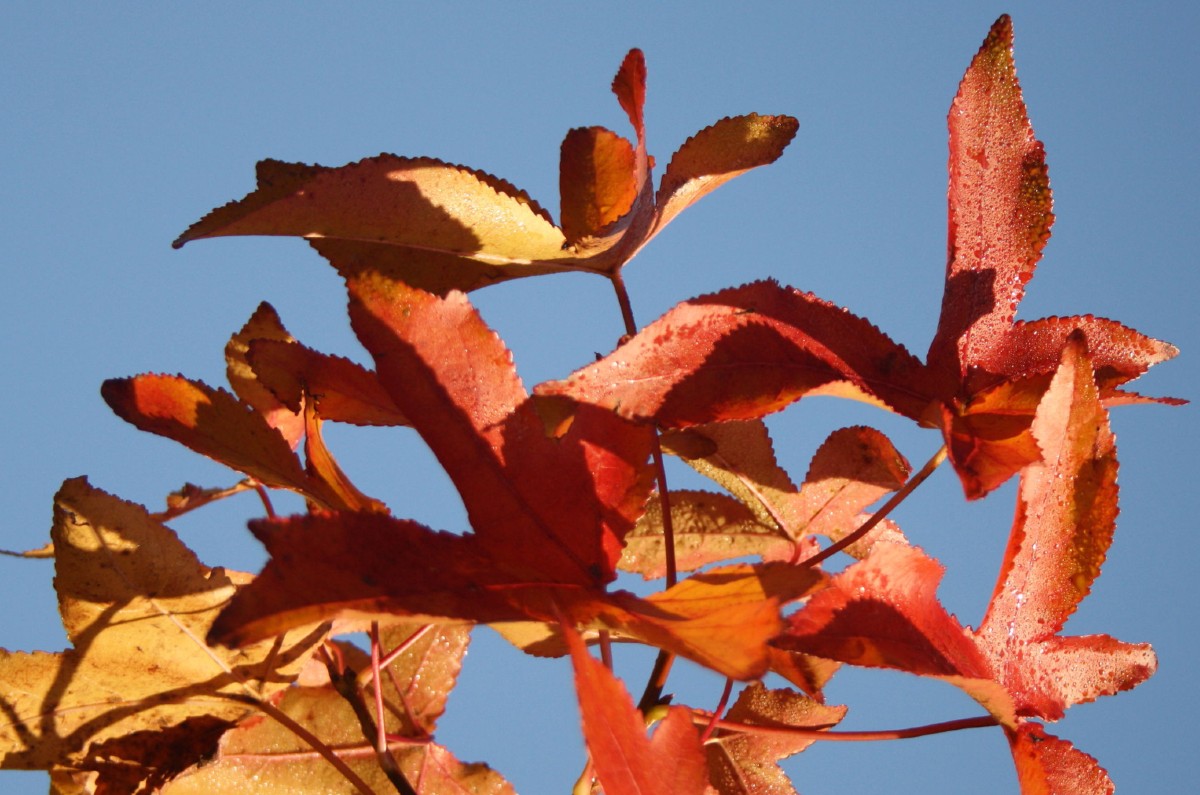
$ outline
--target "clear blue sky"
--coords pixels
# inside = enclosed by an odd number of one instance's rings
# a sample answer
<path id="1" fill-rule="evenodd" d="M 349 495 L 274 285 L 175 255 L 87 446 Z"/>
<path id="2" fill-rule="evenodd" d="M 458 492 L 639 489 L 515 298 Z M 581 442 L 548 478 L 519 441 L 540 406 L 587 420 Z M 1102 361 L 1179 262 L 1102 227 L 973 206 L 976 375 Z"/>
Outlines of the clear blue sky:
<path id="1" fill-rule="evenodd" d="M 13 4 L 0 27 L 0 203 L 5 444 L 0 547 L 35 548 L 46 541 L 52 497 L 62 479 L 86 473 L 95 485 L 152 507 L 185 481 L 227 485 L 235 475 L 171 442 L 140 433 L 113 416 L 97 394 L 102 379 L 147 371 L 177 372 L 223 384 L 223 344 L 263 299 L 271 301 L 295 336 L 318 349 L 364 358 L 348 330 L 342 293 L 332 271 L 299 240 L 241 239 L 195 243 L 176 253 L 168 243 L 194 219 L 253 187 L 253 163 L 264 157 L 337 165 L 382 151 L 439 157 L 504 176 L 556 212 L 558 145 L 568 127 L 598 124 L 629 134 L 608 82 L 629 47 L 644 48 L 650 72 L 646 116 L 650 148 L 662 164 L 689 135 L 725 115 L 752 112 L 795 114 L 801 131 L 780 162 L 727 185 L 674 222 L 626 271 L 638 319 L 644 324 L 681 299 L 769 275 L 848 306 L 922 354 L 936 324 L 945 254 L 946 113 L 958 80 L 993 20 L 1004 11 L 1014 16 L 1018 68 L 1036 132 L 1046 145 L 1058 221 L 1020 316 L 1091 313 L 1115 318 L 1184 350 L 1137 385 L 1143 392 L 1197 398 L 1198 116 L 1200 11 L 1183 3 L 950 3 L 715 3 Z M 1155 644 L 1161 671 L 1139 690 L 1073 709 L 1052 731 L 1101 759 L 1123 793 L 1176 792 L 1194 787 L 1198 641 L 1191 449 L 1200 439 L 1195 408 L 1131 407 L 1114 415 L 1121 457 L 1122 513 L 1110 558 L 1093 594 L 1066 629 Z M 465 760 L 488 760 L 527 794 L 567 791 L 583 760 L 567 662 L 528 659 L 482 631 L 438 738 Z M 1011 762 L 1001 734 L 986 730 L 902 743 L 815 746 L 787 765 L 804 795 L 844 792 L 1014 792 Z M 515 282 L 475 294 L 485 317 L 508 339 L 527 384 L 562 375 L 612 347 L 620 332 L 620 316 L 604 281 L 573 274 Z M 939 473 L 898 517 L 910 537 L 949 566 L 942 599 L 966 624 L 979 622 L 1013 513 L 1011 487 L 983 504 L 963 505 L 949 471 Z M 442 528 L 463 529 L 462 508 L 411 432 L 345 430 L 330 433 L 331 446 L 355 481 L 405 515 Z M 828 697 L 852 706 L 846 728 L 892 728 L 978 714 L 978 707 L 947 685 L 870 671 L 840 673 Z M 880 412 L 814 399 L 771 421 L 778 451 L 798 479 L 823 435 L 842 424 L 870 423 L 886 431 L 918 466 L 939 442 Z M 0 645 L 12 649 L 61 649 L 50 563 L 0 558 Z M 258 507 L 247 498 L 179 522 L 176 529 L 206 562 L 257 571 L 263 557 L 242 523 Z M 669 685 L 683 701 L 712 707 L 721 683 L 682 667 Z M 636 689 L 645 678 L 647 658 L 618 649 L 617 664 Z M 44 775 L 4 773 L 5 792 L 45 792 Z"/>

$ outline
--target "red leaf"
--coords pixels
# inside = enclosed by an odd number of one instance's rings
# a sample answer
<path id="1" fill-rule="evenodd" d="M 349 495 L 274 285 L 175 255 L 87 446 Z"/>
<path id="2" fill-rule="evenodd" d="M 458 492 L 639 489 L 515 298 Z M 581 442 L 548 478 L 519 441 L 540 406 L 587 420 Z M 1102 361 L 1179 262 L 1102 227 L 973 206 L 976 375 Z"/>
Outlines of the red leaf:
<path id="1" fill-rule="evenodd" d="M 532 578 L 547 569 L 582 585 L 612 580 L 623 539 L 640 513 L 649 489 L 649 435 L 606 412 L 583 409 L 563 438 L 547 438 L 538 415 L 519 380 L 507 349 L 460 293 L 443 299 L 383 277 L 365 277 L 351 281 L 351 318 L 357 335 L 375 358 L 380 381 L 431 448 L 459 490 L 480 543 L 514 567 L 524 567 Z"/>
<path id="2" fill-rule="evenodd" d="M 630 211 L 639 190 L 635 178 L 635 152 L 627 140 L 604 128 L 592 127 L 571 130 L 563 140 L 560 167 L 561 224 L 568 243 L 573 244 L 584 238 L 601 235 Z"/>
<path id="3" fill-rule="evenodd" d="M 669 710 L 668 718 L 655 734 L 654 741 L 647 737 L 644 719 L 636 709 L 627 691 L 611 672 L 589 654 L 582 640 L 574 630 L 563 626 L 575 672 L 575 686 L 579 700 L 584 734 L 597 780 L 607 795 L 703 795 L 707 782 L 705 761 L 698 733 L 691 727 L 688 710 L 678 707 Z"/>
<path id="4" fill-rule="evenodd" d="M 998 19 L 965 74 L 949 114 L 950 141 L 949 218 L 949 258 L 941 319 L 927 359 L 932 368 L 954 368 L 959 376 L 1000 345 L 1048 238 L 1053 217 L 1043 146 L 1033 135 L 1013 63 L 1011 19 L 1006 15 Z"/>
<path id="5" fill-rule="evenodd" d="M 781 409 L 808 393 L 843 394 L 885 403 L 909 416 L 920 416 L 931 397 L 922 394 L 919 379 L 923 369 L 915 358 L 864 320 L 815 297 L 766 280 L 694 299 L 675 307 L 607 357 L 574 373 L 568 380 L 539 385 L 538 394 L 559 394 L 610 409 L 630 418 L 679 428 L 719 420 L 758 418 Z"/>
<path id="6" fill-rule="evenodd" d="M 1037 723 L 1022 722 L 1018 730 L 1007 730 L 1022 795 L 1057 795 L 1061 793 L 1073 795 L 1110 795 L 1116 790 L 1106 772 L 1093 757 L 1077 749 L 1069 742 L 1048 734 Z"/>

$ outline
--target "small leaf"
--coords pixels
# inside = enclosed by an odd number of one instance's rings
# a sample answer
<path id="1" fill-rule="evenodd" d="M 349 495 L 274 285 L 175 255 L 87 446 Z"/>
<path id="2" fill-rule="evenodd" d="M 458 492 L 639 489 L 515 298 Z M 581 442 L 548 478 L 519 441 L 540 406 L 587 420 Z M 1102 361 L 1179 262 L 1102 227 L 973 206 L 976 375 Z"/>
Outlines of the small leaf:
<path id="1" fill-rule="evenodd" d="M 260 381 L 284 405 L 298 409 L 306 393 L 316 402 L 319 416 L 324 420 L 352 423 L 356 425 L 395 426 L 408 425 L 408 421 L 379 382 L 376 374 L 344 358 L 320 353 L 299 344 L 258 339 L 250 344 L 247 357 L 254 367 Z"/>
<path id="2" fill-rule="evenodd" d="M 250 346 L 255 340 L 272 340 L 281 343 L 293 343 L 294 339 L 283 326 L 275 310 L 270 304 L 262 302 L 240 332 L 235 333 L 226 346 L 227 378 L 234 392 L 241 400 L 255 408 L 266 419 L 268 424 L 277 429 L 294 450 L 297 446 L 304 432 L 304 422 L 300 409 L 298 395 L 295 403 L 284 405 L 261 380 L 259 373 L 248 357 Z"/>
<path id="3" fill-rule="evenodd" d="M 1039 724 L 1023 722 L 1017 731 L 1006 731 L 1009 740 L 1022 795 L 1055 795 L 1060 792 L 1075 795 L 1111 795 L 1116 790 L 1106 772 L 1093 757 L 1077 749 L 1069 742 L 1046 733 Z"/>
<path id="4" fill-rule="evenodd" d="M 645 723 L 624 686 L 598 661 L 589 655 L 581 639 L 573 629 L 563 627 L 575 672 L 575 686 L 579 701 L 584 735 L 598 782 L 607 795 L 703 795 L 707 783 L 703 755 L 698 734 L 691 728 L 687 710 L 677 707 L 668 711 L 669 725 L 660 726 L 654 743 L 646 735 Z"/>
<path id="5" fill-rule="evenodd" d="M 146 374 L 131 378 L 106 380 L 101 388 L 101 395 L 117 415 L 139 428 L 176 441 L 227 466 L 244 473 L 267 486 L 294 490 L 327 505 L 337 503 L 332 495 L 305 474 L 297 457 L 279 431 L 269 425 L 263 416 L 225 391 L 177 376 Z"/>
<path id="6" fill-rule="evenodd" d="M 795 793 L 789 778 L 778 765 L 779 761 L 801 752 L 815 741 L 809 738 L 743 733 L 719 727 L 714 733 L 713 741 L 705 746 L 709 777 L 722 795 L 758 795 Z M 829 728 L 839 723 L 847 711 L 845 707 L 828 707 L 794 692 L 786 690 L 769 690 L 758 682 L 747 685 L 725 717 L 726 721 L 775 727 Z"/>
<path id="7" fill-rule="evenodd" d="M 638 192 L 635 176 L 634 149 L 627 140 L 603 127 L 572 129 L 564 139 L 561 152 L 560 189 L 562 204 L 561 223 L 569 245 L 583 238 L 600 236 L 630 211 Z"/>

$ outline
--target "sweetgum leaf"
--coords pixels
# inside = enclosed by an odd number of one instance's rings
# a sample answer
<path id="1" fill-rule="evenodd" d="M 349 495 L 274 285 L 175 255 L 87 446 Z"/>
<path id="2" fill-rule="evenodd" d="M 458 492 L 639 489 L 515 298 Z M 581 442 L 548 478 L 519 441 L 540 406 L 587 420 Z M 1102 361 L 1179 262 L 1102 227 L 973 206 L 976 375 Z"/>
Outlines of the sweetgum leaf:
<path id="1" fill-rule="evenodd" d="M 743 733 L 719 727 L 713 734 L 713 740 L 704 747 L 710 779 L 722 795 L 783 795 L 796 792 L 787 776 L 776 763 L 806 749 L 814 740 L 807 738 Z M 776 727 L 828 728 L 839 723 L 847 711 L 845 707 L 828 707 L 790 690 L 769 690 L 757 682 L 746 686 L 725 717 L 727 721 Z"/>
<path id="2" fill-rule="evenodd" d="M 0 693 L 7 716 L 0 727 L 0 767 L 44 770 L 56 765 L 95 770 L 92 758 L 99 746 L 139 732 L 163 733 L 161 742 L 204 745 L 193 732 L 207 736 L 213 721 L 230 722 L 243 716 L 255 700 L 287 687 L 325 633 L 310 627 L 237 650 L 214 649 L 202 641 L 219 610 L 250 576 L 204 567 L 169 529 L 150 518 L 144 509 L 94 489 L 83 479 L 68 480 L 57 495 L 52 534 L 56 552 L 56 587 L 63 624 L 74 647 L 58 654 L 0 651 Z"/>

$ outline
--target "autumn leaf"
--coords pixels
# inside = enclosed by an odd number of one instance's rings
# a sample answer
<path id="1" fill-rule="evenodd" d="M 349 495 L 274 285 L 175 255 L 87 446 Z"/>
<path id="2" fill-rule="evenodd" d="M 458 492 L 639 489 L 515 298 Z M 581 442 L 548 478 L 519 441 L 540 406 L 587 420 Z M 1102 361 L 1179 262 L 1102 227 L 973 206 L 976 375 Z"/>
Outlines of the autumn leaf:
<path id="1" fill-rule="evenodd" d="M 779 734 L 765 735 L 718 728 L 704 748 L 710 779 L 722 795 L 756 795 L 796 793 L 789 779 L 777 762 L 803 751 L 815 741 L 810 738 Z M 789 690 L 771 690 L 756 682 L 747 686 L 725 716 L 727 722 L 780 728 L 784 727 L 829 728 L 841 721 L 847 711 L 845 707 L 829 707 Z"/>
<path id="2" fill-rule="evenodd" d="M 304 237 L 344 275 L 378 272 L 441 295 L 455 289 L 467 291 L 511 278 L 571 270 L 613 274 L 682 210 L 725 182 L 749 170 L 775 161 L 797 132 L 798 123 L 792 117 L 748 115 L 723 119 L 689 139 L 672 159 L 655 194 L 643 123 L 646 71 L 641 51 L 631 50 L 611 86 L 636 133 L 636 144 L 600 126 L 570 130 L 561 147 L 561 227 L 521 189 L 486 173 L 432 159 L 382 155 L 336 168 L 264 160 L 258 164 L 258 188 L 241 200 L 217 208 L 174 241 L 177 248 L 194 239 L 234 235 L 283 235 Z"/>
<path id="3" fill-rule="evenodd" d="M 222 791 L 249 793 L 355 793 L 359 791 L 346 778 L 292 731 L 273 720 L 257 717 L 246 720 L 223 736 L 215 758 L 184 773 L 162 790 L 165 795 L 184 795 Z M 405 731 L 403 702 L 390 687 L 385 704 L 386 728 L 393 739 L 388 747 L 402 772 L 418 793 L 432 795 L 449 792 L 462 792 L 477 795 L 511 795 L 513 789 L 499 774 L 482 764 L 461 763 L 446 748 Z M 277 695 L 277 708 L 326 745 L 337 750 L 346 765 L 371 791 L 383 792 L 395 789 L 375 757 L 348 702 L 327 683 L 319 686 L 310 685 L 291 688 Z"/>
<path id="4" fill-rule="evenodd" d="M 259 340 L 271 340 L 287 345 L 294 344 L 295 340 L 283 325 L 277 313 L 270 304 L 262 302 L 243 328 L 233 335 L 226 346 L 227 378 L 234 393 L 263 416 L 268 425 L 277 429 L 294 450 L 304 435 L 304 420 L 299 399 L 289 404 L 280 400 L 262 380 L 256 367 L 248 360 L 250 345 Z"/>
<path id="5" fill-rule="evenodd" d="M 703 795 L 708 783 L 704 756 L 698 733 L 692 725 L 689 710 L 672 706 L 652 738 L 647 737 L 645 719 L 636 709 L 630 696 L 621 683 L 604 665 L 589 655 L 581 638 L 570 627 L 564 629 L 575 673 L 575 687 L 579 700 L 584 735 L 597 781 L 607 795 Z"/>
<path id="6" fill-rule="evenodd" d="M 613 579 L 624 540 L 643 510 L 650 484 L 649 433 L 605 411 L 582 406 L 563 435 L 547 436 L 540 415 L 517 377 L 509 352 L 460 293 L 443 298 L 377 275 L 350 279 L 352 324 L 376 362 L 379 382 L 440 460 L 461 493 L 474 533 L 456 536 L 368 511 L 343 511 L 250 523 L 271 556 L 262 573 L 213 625 L 213 640 L 236 644 L 254 641 L 311 621 L 389 613 L 472 622 L 555 621 L 564 614 L 581 625 L 607 628 L 691 658 L 739 679 L 761 675 L 768 663 L 767 641 L 780 629 L 778 602 L 806 594 L 820 578 L 801 568 L 787 574 L 748 568 L 723 579 L 711 572 L 647 600 L 604 590 Z"/>
<path id="7" fill-rule="evenodd" d="M 1060 636 L 1062 625 L 1089 591 L 1111 543 L 1117 511 L 1117 452 L 1081 332 L 1070 337 L 1060 365 L 1037 409 L 1031 429 L 1044 458 L 1022 471 L 1017 512 L 1004 562 L 987 612 L 978 630 L 967 631 L 937 603 L 935 592 L 942 568 L 915 548 L 879 545 L 866 560 L 840 573 L 795 616 L 776 645 L 861 665 L 887 667 L 949 680 L 976 698 L 1006 727 L 1023 781 L 1063 781 L 1086 769 L 1089 782 L 1108 778 L 1064 743 L 1048 744 L 1043 755 L 1031 719 L 1059 720 L 1069 706 L 1135 687 L 1155 672 L 1156 658 L 1149 645 L 1124 643 L 1107 636 Z M 1078 792 L 1108 791 L 1099 785 Z"/>
<path id="8" fill-rule="evenodd" d="M 210 753 L 215 732 L 253 711 L 254 703 L 286 687 L 323 637 L 323 629 L 310 627 L 237 650 L 210 648 L 203 640 L 219 610 L 249 576 L 203 566 L 169 529 L 153 520 L 142 508 L 94 489 L 83 478 L 66 481 L 56 498 L 53 538 L 60 613 L 72 648 L 60 653 L 0 651 L 0 695 L 7 716 L 0 726 L 0 763 L 4 768 L 93 770 L 103 776 L 119 774 L 108 766 L 106 753 L 121 748 L 128 760 L 142 759 L 144 775 L 152 777 L 178 767 L 180 759 L 155 757 L 152 748 L 167 742 L 191 755 L 190 763 Z"/>
<path id="9" fill-rule="evenodd" d="M 776 461 L 770 438 L 761 420 L 716 423 L 665 434 L 663 448 L 682 456 L 689 465 L 728 489 L 736 498 L 699 491 L 672 491 L 670 496 L 677 569 L 687 571 L 732 558 L 754 555 L 766 561 L 800 561 L 820 550 L 814 536 L 822 535 L 836 542 L 867 520 L 862 511 L 885 494 L 902 486 L 910 467 L 885 436 L 872 428 L 854 427 L 834 431 L 814 455 L 803 486 L 797 488 Z M 661 506 L 653 499 L 628 539 L 620 566 L 649 578 L 664 576 L 665 558 Z M 874 542 L 883 538 L 903 542 L 903 535 L 895 525 L 885 521 L 881 527 L 846 551 L 861 558 Z"/>
<path id="10" fill-rule="evenodd" d="M 1015 322 L 1017 307 L 1048 238 L 1053 216 L 1042 144 L 1033 135 L 1013 63 L 1011 22 L 1007 16 L 999 18 L 964 76 L 950 114 L 949 258 L 941 316 L 924 364 L 863 319 L 808 294 L 764 281 L 696 298 L 678 305 L 608 356 L 561 381 L 540 385 L 538 394 L 566 396 L 613 410 L 628 418 L 676 429 L 717 421 L 758 418 L 810 395 L 836 395 L 878 404 L 925 425 L 940 428 L 968 498 L 978 498 L 1000 485 L 1039 455 L 1029 432 L 1034 410 L 1071 332 L 1086 333 L 1104 400 L 1114 403 L 1146 401 L 1119 388 L 1154 365 L 1176 355 L 1177 349 L 1112 321 L 1088 316 Z"/>

